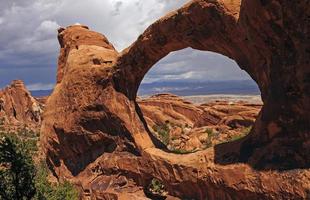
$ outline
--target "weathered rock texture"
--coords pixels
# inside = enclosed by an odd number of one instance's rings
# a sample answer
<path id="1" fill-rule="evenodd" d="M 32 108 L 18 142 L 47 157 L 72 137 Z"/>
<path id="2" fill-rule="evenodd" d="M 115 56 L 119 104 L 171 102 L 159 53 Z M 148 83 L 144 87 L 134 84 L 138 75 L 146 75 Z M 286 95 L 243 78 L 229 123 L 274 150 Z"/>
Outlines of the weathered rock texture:
<path id="1" fill-rule="evenodd" d="M 254 124 L 256 118 L 262 106 L 261 104 L 253 104 L 245 102 L 236 102 L 220 101 L 210 102 L 206 104 L 196 105 L 190 102 L 184 100 L 180 97 L 170 94 L 158 94 L 148 98 L 138 99 L 137 102 L 147 123 L 148 127 L 155 136 L 165 143 L 168 149 L 182 153 L 194 151 L 208 148 L 217 144 L 229 141 L 234 140 L 247 134 L 250 129 Z"/>
<path id="2" fill-rule="evenodd" d="M 80 185 L 85 193 L 96 199 L 97 185 L 106 181 L 106 176 L 124 176 L 127 180 L 121 184 L 116 184 L 105 191 L 114 191 L 128 187 L 132 182 L 141 187 L 147 186 L 152 178 L 157 178 L 164 183 L 169 194 L 183 198 L 210 199 L 306 199 L 309 194 L 310 185 L 310 152 L 309 129 L 310 123 L 309 34 L 309 18 L 310 10 L 309 1 L 301 0 L 292 1 L 286 0 L 274 0 L 270 1 L 260 0 L 243 1 L 237 0 L 193 0 L 178 10 L 167 15 L 150 26 L 130 47 L 119 54 L 104 36 L 80 26 L 74 26 L 59 30 L 59 39 L 61 47 L 58 72 L 58 83 L 47 104 L 42 127 L 41 141 L 49 164 L 55 175 L 60 178 L 70 179 Z M 186 47 L 220 53 L 235 60 L 241 68 L 248 72 L 257 83 L 261 91 L 264 105 L 252 131 L 247 137 L 239 141 L 218 145 L 214 148 L 185 155 L 177 155 L 158 149 L 161 145 L 149 132 L 141 111 L 135 100 L 138 87 L 145 74 L 155 63 L 170 52 Z M 276 169 L 286 170 L 280 173 Z M 104 194 L 104 186 L 100 192 Z"/>
<path id="3" fill-rule="evenodd" d="M 193 127 L 194 125 L 200 118 L 203 113 L 203 110 L 197 106 L 189 102 L 185 101 L 181 98 L 175 95 L 169 94 L 158 94 L 148 98 L 140 99 L 142 100 L 137 100 L 138 104 L 149 127 L 167 122 L 177 125 L 186 125 Z"/>
<path id="4" fill-rule="evenodd" d="M 0 91 L 0 115 L 1 125 L 3 129 L 7 131 L 20 129 L 26 127 L 38 131 L 41 124 L 42 104 L 38 102 L 35 98 L 32 97 L 30 93 L 26 88 L 23 82 L 19 80 L 15 80 L 8 86 Z"/>

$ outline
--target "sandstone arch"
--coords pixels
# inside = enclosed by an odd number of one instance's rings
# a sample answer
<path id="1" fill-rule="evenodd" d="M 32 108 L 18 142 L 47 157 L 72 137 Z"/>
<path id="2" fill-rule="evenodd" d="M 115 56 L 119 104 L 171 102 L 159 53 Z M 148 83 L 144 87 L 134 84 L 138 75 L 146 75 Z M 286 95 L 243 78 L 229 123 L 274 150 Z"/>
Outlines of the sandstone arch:
<path id="1" fill-rule="evenodd" d="M 154 23 L 128 48 L 123 51 L 117 61 L 117 67 L 120 73 L 127 74 L 134 74 L 134 76 L 127 76 L 122 81 L 125 81 L 130 89 L 127 95 L 131 98 L 135 98 L 138 87 L 147 71 L 158 61 L 173 51 L 175 51 L 189 47 L 195 49 L 219 53 L 237 61 L 242 68 L 246 67 L 247 59 L 240 45 L 242 32 L 237 25 L 238 15 L 233 14 L 237 12 L 240 5 L 240 1 L 234 1 L 237 7 L 225 7 L 224 2 L 202 1 L 196 1 L 187 4 L 179 10 L 171 13 Z M 116 82 L 120 81 L 116 77 Z"/>
<path id="2" fill-rule="evenodd" d="M 287 8 L 291 6 L 296 9 L 303 4 L 287 3 L 282 5 L 278 2 L 269 3 L 243 1 L 241 6 L 241 1 L 192 1 L 177 11 L 159 20 L 153 24 L 139 37 L 137 41 L 122 53 L 117 62 L 117 66 L 120 74 L 116 74 L 121 80 L 115 78 L 116 86 L 132 100 L 136 97 L 138 87 L 147 71 L 159 60 L 171 52 L 188 47 L 201 50 L 216 52 L 234 59 L 257 83 L 261 91 L 264 106 L 251 136 L 241 147 L 240 161 L 251 161 L 255 167 L 262 168 L 265 162 L 275 162 L 277 169 L 280 165 L 285 169 L 299 167 L 309 167 L 310 161 L 307 155 L 309 151 L 306 144 L 309 140 L 309 114 L 302 112 L 303 107 L 309 109 L 304 100 L 308 98 L 307 91 L 302 91 L 303 87 L 301 81 L 307 79 L 306 59 L 296 57 L 303 52 L 306 47 L 295 47 L 298 39 L 306 43 L 306 38 L 296 38 L 288 29 L 293 28 L 284 23 L 295 18 L 290 12 L 281 14 L 274 11 L 280 7 Z M 288 143 L 295 143 L 296 149 L 285 149 Z M 122 82 L 126 82 L 126 87 L 117 85 Z M 294 157 L 289 164 L 286 157 Z M 299 34 L 304 34 L 306 30 L 301 28 Z M 304 135 L 299 140 L 297 134 Z M 252 8 L 256 12 L 254 17 Z M 301 132 L 295 134 L 297 129 Z M 221 149 L 221 155 L 225 149 Z M 304 119 L 295 118 L 299 116 Z M 255 154 L 256 149 L 260 149 Z M 121 90 L 125 87 L 126 91 Z M 239 14 L 240 4 L 241 9 Z"/>
<path id="3" fill-rule="evenodd" d="M 61 179 L 69 179 L 79 185 L 92 196 L 103 195 L 107 192 L 99 190 L 97 186 L 108 177 L 112 177 L 119 174 L 133 180 L 137 185 L 145 186 L 152 177 L 162 180 L 171 194 L 176 196 L 200 199 L 208 198 L 213 199 L 267 199 L 306 198 L 310 177 L 308 169 L 301 170 L 296 173 L 289 171 L 281 173 L 252 170 L 251 165 L 260 169 L 273 169 L 309 168 L 309 126 L 310 122 L 309 111 L 309 42 L 307 25 L 309 12 L 308 1 L 268 1 L 193 0 L 180 9 L 169 14 L 152 25 L 127 49 L 119 54 L 105 37 L 82 26 L 72 26 L 59 31 L 60 52 L 57 84 L 53 93 L 48 100 L 41 130 L 41 143 L 50 166 L 56 176 Z M 250 136 L 241 141 L 188 155 L 174 155 L 155 148 L 156 142 L 149 135 L 135 99 L 138 87 L 145 74 L 152 65 L 170 52 L 187 47 L 218 52 L 235 60 L 242 69 L 246 70 L 259 85 L 265 105 Z M 221 165 L 240 161 L 249 163 L 241 164 Z"/>

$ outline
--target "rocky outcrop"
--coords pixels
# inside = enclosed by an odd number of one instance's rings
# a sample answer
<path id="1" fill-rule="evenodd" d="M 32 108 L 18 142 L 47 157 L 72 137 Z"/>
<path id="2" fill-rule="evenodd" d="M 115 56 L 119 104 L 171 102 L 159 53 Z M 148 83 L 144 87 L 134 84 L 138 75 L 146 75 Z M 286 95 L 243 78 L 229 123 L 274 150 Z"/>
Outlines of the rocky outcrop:
<path id="1" fill-rule="evenodd" d="M 129 48 L 118 54 L 104 36 L 93 32 L 82 26 L 73 26 L 59 30 L 59 39 L 61 47 L 58 72 L 58 83 L 47 103 L 41 130 L 41 141 L 50 167 L 58 178 L 71 180 L 80 186 L 85 195 L 95 196 L 100 180 L 105 181 L 106 177 L 125 176 L 128 181 L 110 187 L 107 191 L 117 191 L 117 188 L 127 188 L 133 183 L 138 187 L 146 188 L 154 177 L 164 184 L 169 194 L 182 198 L 207 199 L 306 199 L 310 188 L 309 132 L 310 128 L 309 61 L 309 31 L 308 27 L 309 3 L 303 0 L 291 1 L 270 1 L 254 0 L 250 1 L 230 0 L 193 0 L 178 10 L 171 13 L 154 23 Z M 264 104 L 251 132 L 247 137 L 190 154 L 178 155 L 159 149 L 163 145 L 151 135 L 142 113 L 136 101 L 136 95 L 139 85 L 147 71 L 159 60 L 170 52 L 187 47 L 220 53 L 233 59 L 258 83 Z M 235 123 L 228 119 L 227 123 Z M 104 193 L 104 186 L 100 192 Z"/>
<path id="2" fill-rule="evenodd" d="M 0 91 L 0 115 L 1 125 L 4 130 L 8 131 L 15 130 L 27 127 L 32 130 L 37 130 L 38 132 L 41 123 L 42 105 L 36 99 L 32 97 L 30 93 L 26 88 L 24 84 L 21 80 L 15 80 L 8 86 Z"/>
<path id="3" fill-rule="evenodd" d="M 153 135 L 164 143 L 171 150 L 178 153 L 187 153 L 211 147 L 211 146 L 240 138 L 248 134 L 249 131 L 254 124 L 256 118 L 262 106 L 261 104 L 255 104 L 239 101 L 235 102 L 221 101 L 215 101 L 200 105 L 196 105 L 190 102 L 184 100 L 180 97 L 170 94 L 158 94 L 148 98 L 138 99 L 137 102 L 147 123 L 149 129 Z"/>
<path id="4" fill-rule="evenodd" d="M 147 72 L 155 63 L 170 52 L 187 47 L 202 50 L 216 52 L 234 59 L 257 83 L 260 89 L 264 104 L 254 129 L 246 141 L 241 141 L 238 145 L 216 148 L 218 162 L 226 162 L 224 158 L 231 154 L 232 149 L 235 149 L 236 158 L 229 158 L 245 162 L 249 162 L 254 166 L 260 168 L 271 167 L 275 169 L 280 167 L 286 169 L 298 167 L 305 168 L 310 167 L 309 148 L 309 99 L 308 83 L 309 67 L 308 51 L 309 45 L 307 18 L 309 14 L 308 3 L 304 1 L 291 2 L 274 0 L 270 2 L 258 0 L 250 1 L 231 1 L 227 0 L 215 1 L 196 0 L 188 3 L 178 10 L 167 15 L 150 26 L 128 49 L 124 50 L 118 60 L 117 65 L 118 70 L 115 76 L 116 89 L 127 95 L 129 99 L 134 100 L 140 83 Z M 287 157 L 293 158 L 288 162 Z M 290 144 L 295 144 L 293 149 Z M 227 148 L 228 152 L 224 153 Z"/>
<path id="5" fill-rule="evenodd" d="M 204 111 L 193 104 L 187 101 L 185 101 L 181 98 L 175 95 L 169 94 L 158 94 L 148 98 L 140 99 L 142 100 L 137 100 L 137 102 L 149 127 L 153 127 L 155 125 L 163 124 L 167 122 L 177 125 L 186 126 L 193 126 L 199 119 L 203 112 Z"/>

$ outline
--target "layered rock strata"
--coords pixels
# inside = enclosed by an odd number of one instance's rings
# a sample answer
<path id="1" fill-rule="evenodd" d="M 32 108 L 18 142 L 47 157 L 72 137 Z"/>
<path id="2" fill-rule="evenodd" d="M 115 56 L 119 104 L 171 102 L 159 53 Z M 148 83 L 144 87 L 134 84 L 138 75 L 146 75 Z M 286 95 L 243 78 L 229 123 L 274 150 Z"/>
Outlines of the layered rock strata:
<path id="1" fill-rule="evenodd" d="M 168 149 L 178 153 L 187 153 L 211 147 L 217 144 L 222 143 L 240 138 L 248 134 L 249 131 L 254 124 L 256 118 L 262 106 L 261 104 L 253 104 L 246 102 L 239 101 L 235 102 L 223 101 L 217 101 L 199 105 L 196 105 L 175 95 L 169 94 L 158 94 L 150 97 L 136 100 L 141 109 L 143 116 L 146 121 L 151 133 L 165 143 Z"/>

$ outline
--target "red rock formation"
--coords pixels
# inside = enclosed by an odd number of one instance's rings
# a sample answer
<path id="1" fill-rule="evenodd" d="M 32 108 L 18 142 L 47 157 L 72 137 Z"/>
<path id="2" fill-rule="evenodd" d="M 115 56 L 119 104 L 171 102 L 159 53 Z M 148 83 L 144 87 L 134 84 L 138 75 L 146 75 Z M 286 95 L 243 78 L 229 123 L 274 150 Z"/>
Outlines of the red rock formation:
<path id="1" fill-rule="evenodd" d="M 185 152 L 207 148 L 213 145 L 229 141 L 247 134 L 250 129 L 254 124 L 256 118 L 262 106 L 254 104 L 249 104 L 245 102 L 231 102 L 223 101 L 211 102 L 207 104 L 197 105 L 188 102 L 177 96 L 170 94 L 159 94 L 147 98 L 136 100 L 141 109 L 143 116 L 147 123 L 148 127 L 155 136 L 161 140 L 164 140 L 169 149 L 176 151 Z M 165 134 L 166 134 L 164 139 L 156 129 Z"/>
<path id="2" fill-rule="evenodd" d="M 310 167 L 310 161 L 309 153 L 310 123 L 309 66 L 309 40 L 306 36 L 309 32 L 308 26 L 309 4 L 304 1 L 285 1 L 273 0 L 272 2 L 259 0 L 247 1 L 239 1 L 222 0 L 216 1 L 196 0 L 190 2 L 178 10 L 167 15 L 153 24 L 127 49 L 123 51 L 117 62 L 118 72 L 115 76 L 116 88 L 127 95 L 129 99 L 134 100 L 139 86 L 144 76 L 155 63 L 172 51 L 190 47 L 196 49 L 216 52 L 234 59 L 257 83 L 261 91 L 264 104 L 261 113 L 251 134 L 247 139 L 234 146 L 236 155 L 240 161 L 249 162 L 254 166 L 265 169 L 264 165 L 271 167 L 271 163 L 275 164 L 274 168 Z M 231 155 L 232 146 L 218 148 L 221 155 L 216 159 L 220 162 L 226 162 L 222 158 Z M 293 148 L 288 144 L 295 144 Z M 292 157 L 288 162 L 287 157 Z"/>
<path id="3" fill-rule="evenodd" d="M 43 136 L 42 141 L 47 150 L 48 157 L 55 166 L 65 166 L 70 171 L 60 170 L 60 172 L 69 172 L 75 175 L 104 152 L 128 151 L 138 155 L 137 147 L 143 148 L 144 144 L 138 146 L 133 141 L 132 132 L 139 134 L 140 130 L 144 131 L 144 126 L 141 122 L 134 126 L 129 125 L 130 121 L 138 120 L 139 116 L 136 114 L 132 116 L 127 115 L 128 112 L 135 113 L 135 103 L 129 102 L 125 96 L 115 91 L 111 82 L 112 67 L 118 54 L 112 45 L 108 43 L 104 36 L 93 32 L 84 27 L 78 26 L 73 26 L 60 32 L 60 36 L 61 52 L 59 58 L 58 79 L 59 83 L 56 86 L 52 94 L 48 99 L 46 103 L 46 111 L 44 115 L 46 118 L 42 125 Z M 120 117 L 117 113 L 122 113 Z M 57 134 L 47 134 L 53 132 Z"/>
<path id="4" fill-rule="evenodd" d="M 73 26 L 61 30 L 59 37 L 61 48 L 58 72 L 58 83 L 52 95 L 48 100 L 41 130 L 41 142 L 46 154 L 50 167 L 59 178 L 66 178 L 80 185 L 87 196 L 95 194 L 100 183 L 106 181 L 106 176 L 113 177 L 114 175 L 125 176 L 128 180 L 125 185 L 117 185 L 106 191 L 129 187 L 132 182 L 141 187 L 146 187 L 154 177 L 161 180 L 170 194 L 181 198 L 210 199 L 306 199 L 310 188 L 309 131 L 310 118 L 309 73 L 309 31 L 308 27 L 309 5 L 305 0 L 289 1 L 275 0 L 271 1 L 255 0 L 250 1 L 230 0 L 193 0 L 180 9 L 167 15 L 150 26 L 131 47 L 118 54 L 104 36 L 92 32 L 81 26 Z M 217 146 L 207 150 L 185 155 L 177 155 L 159 150 L 157 142 L 150 134 L 140 109 L 135 100 L 138 87 L 146 72 L 160 59 L 170 52 L 186 47 L 217 52 L 236 60 L 241 68 L 247 71 L 260 87 L 264 105 L 253 130 L 245 139 Z M 262 171 L 256 169 L 292 169 L 305 168 L 296 170 L 288 170 L 280 173 L 276 170 Z"/>
<path id="5" fill-rule="evenodd" d="M 151 127 L 156 124 L 162 124 L 168 122 L 177 125 L 184 125 L 193 126 L 195 122 L 199 120 L 200 117 L 203 112 L 204 111 L 191 103 L 185 101 L 179 97 L 171 94 L 159 94 L 143 99 L 137 101 L 137 102 L 142 111 L 143 115 L 146 120 L 148 125 Z"/>
<path id="6" fill-rule="evenodd" d="M 9 130 L 27 127 L 34 130 L 39 130 L 41 122 L 41 118 L 42 108 L 40 103 L 36 99 L 32 97 L 30 93 L 26 88 L 23 82 L 19 80 L 16 80 L 11 83 L 11 85 L 7 87 L 0 91 L 0 117 L 4 130 Z"/>

